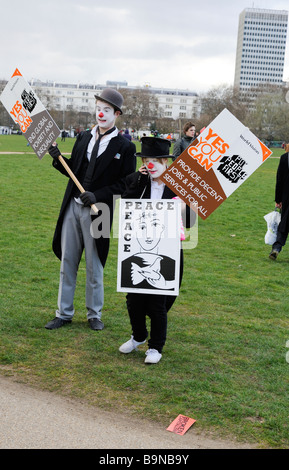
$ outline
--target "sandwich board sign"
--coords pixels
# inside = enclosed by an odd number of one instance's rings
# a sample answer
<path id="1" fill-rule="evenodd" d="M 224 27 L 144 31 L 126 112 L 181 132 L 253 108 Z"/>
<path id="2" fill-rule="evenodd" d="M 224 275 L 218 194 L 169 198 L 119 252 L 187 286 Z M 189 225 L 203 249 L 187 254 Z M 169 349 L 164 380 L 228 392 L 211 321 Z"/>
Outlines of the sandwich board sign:
<path id="1" fill-rule="evenodd" d="M 225 108 L 205 129 L 193 142 L 167 169 L 159 178 L 187 204 L 198 208 L 198 215 L 204 220 L 237 189 L 272 153 L 254 134 Z"/>
<path id="2" fill-rule="evenodd" d="M 21 131 L 39 159 L 43 158 L 49 148 L 60 134 L 60 130 L 34 91 L 23 77 L 17 67 L 12 76 L 6 85 L 0 97 L 2 103 L 15 123 L 19 125 Z"/>

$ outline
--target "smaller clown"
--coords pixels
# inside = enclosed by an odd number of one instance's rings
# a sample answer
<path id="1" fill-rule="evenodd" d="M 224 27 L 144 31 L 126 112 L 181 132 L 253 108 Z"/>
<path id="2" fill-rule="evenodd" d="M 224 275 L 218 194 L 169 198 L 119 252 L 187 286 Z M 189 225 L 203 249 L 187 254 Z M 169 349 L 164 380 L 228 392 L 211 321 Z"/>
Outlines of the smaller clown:
<path id="1" fill-rule="evenodd" d="M 129 292 L 126 297 L 128 312 L 132 329 L 132 334 L 130 339 L 119 347 L 120 352 L 126 354 L 131 353 L 148 340 L 148 347 L 145 360 L 145 364 L 157 364 L 162 357 L 162 352 L 166 341 L 167 327 L 167 315 L 177 296 L 170 295 Z M 135 155 L 142 158 L 142 164 L 138 171 L 126 177 L 126 189 L 121 198 L 126 199 L 176 199 L 175 193 L 163 183 L 160 177 L 168 166 L 168 159 L 172 157 L 169 153 L 171 143 L 166 139 L 155 137 L 142 137 L 141 142 L 141 151 Z M 128 278 L 128 282 L 137 285 L 145 277 L 143 271 L 148 273 L 149 282 L 156 287 L 157 280 L 161 279 L 164 285 L 168 282 L 174 271 L 172 265 L 161 256 L 155 257 L 153 263 L 148 260 L 153 245 L 149 245 L 150 238 L 147 234 L 148 223 L 146 220 L 146 234 L 140 255 L 135 256 L 131 265 L 124 270 Z M 185 227 L 188 228 L 195 224 L 196 214 L 182 200 L 182 213 Z M 183 249 L 180 253 L 180 284 L 182 279 L 183 267 Z M 150 317 L 151 326 L 149 335 L 146 323 L 146 316 Z M 143 259 L 143 264 L 139 265 L 138 257 Z M 159 222 L 159 232 L 163 228 Z M 142 273 L 142 279 L 136 276 Z"/>

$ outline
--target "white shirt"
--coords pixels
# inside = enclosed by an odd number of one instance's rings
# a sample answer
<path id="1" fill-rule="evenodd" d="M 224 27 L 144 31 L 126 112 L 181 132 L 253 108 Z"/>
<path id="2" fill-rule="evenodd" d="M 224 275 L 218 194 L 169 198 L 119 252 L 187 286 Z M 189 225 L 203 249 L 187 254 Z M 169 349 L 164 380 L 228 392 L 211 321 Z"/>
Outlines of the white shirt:
<path id="1" fill-rule="evenodd" d="M 112 138 L 117 136 L 119 132 L 117 128 L 112 132 L 102 137 L 99 146 L 98 151 L 97 158 L 105 151 L 109 143 Z M 94 126 L 92 130 L 91 131 L 92 137 L 90 140 L 87 150 L 87 158 L 89 162 L 90 160 L 92 151 L 98 136 L 97 130 L 99 126 Z M 76 202 L 83 205 L 83 204 L 80 198 L 74 198 Z"/>
<path id="2" fill-rule="evenodd" d="M 101 140 L 99 146 L 97 157 L 99 157 L 106 149 L 110 140 L 112 138 L 117 136 L 119 132 L 117 128 L 114 131 L 109 134 L 105 135 Z M 89 143 L 87 150 L 87 158 L 89 162 L 90 160 L 92 151 L 98 136 L 97 130 L 99 126 L 94 126 L 92 130 L 91 131 L 92 137 Z"/>
<path id="3" fill-rule="evenodd" d="M 151 182 L 151 199 L 161 199 L 162 197 L 165 185 L 162 181 L 161 184 L 160 184 L 152 179 Z"/>

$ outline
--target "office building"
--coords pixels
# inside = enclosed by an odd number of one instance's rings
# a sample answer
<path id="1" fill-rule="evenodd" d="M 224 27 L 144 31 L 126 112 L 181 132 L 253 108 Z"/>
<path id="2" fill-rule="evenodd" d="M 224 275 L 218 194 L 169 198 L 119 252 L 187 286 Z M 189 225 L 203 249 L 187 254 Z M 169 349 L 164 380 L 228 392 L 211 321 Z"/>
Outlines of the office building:
<path id="1" fill-rule="evenodd" d="M 284 10 L 273 10 L 265 9 L 247 8 L 239 15 L 239 21 L 236 60 L 234 86 L 242 92 L 248 91 L 251 88 L 266 84 L 283 85 L 283 78 L 288 20 L 288 12 Z"/>

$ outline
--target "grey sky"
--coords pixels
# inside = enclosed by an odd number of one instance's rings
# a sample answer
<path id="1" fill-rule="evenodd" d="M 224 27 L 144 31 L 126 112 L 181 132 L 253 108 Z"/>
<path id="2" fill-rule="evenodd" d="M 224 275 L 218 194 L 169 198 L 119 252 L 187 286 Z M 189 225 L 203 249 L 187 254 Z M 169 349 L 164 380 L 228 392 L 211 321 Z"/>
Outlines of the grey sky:
<path id="1" fill-rule="evenodd" d="M 1 4 L 1 56 L 0 79 L 9 79 L 16 66 L 27 80 L 33 78 L 70 83 L 88 83 L 103 84 L 108 80 L 127 81 L 129 85 L 143 85 L 148 82 L 151 86 L 170 88 L 184 88 L 201 92 L 222 84 L 233 85 L 235 60 L 239 14 L 246 8 L 259 8 L 289 10 L 288 0 L 277 1 L 223 0 L 198 0 L 148 0 L 144 1 L 126 0 L 112 0 L 106 2 L 95 0 L 50 0 L 48 3 L 40 0 L 15 0 Z M 284 79 L 289 80 L 289 33 L 288 33 Z"/>

